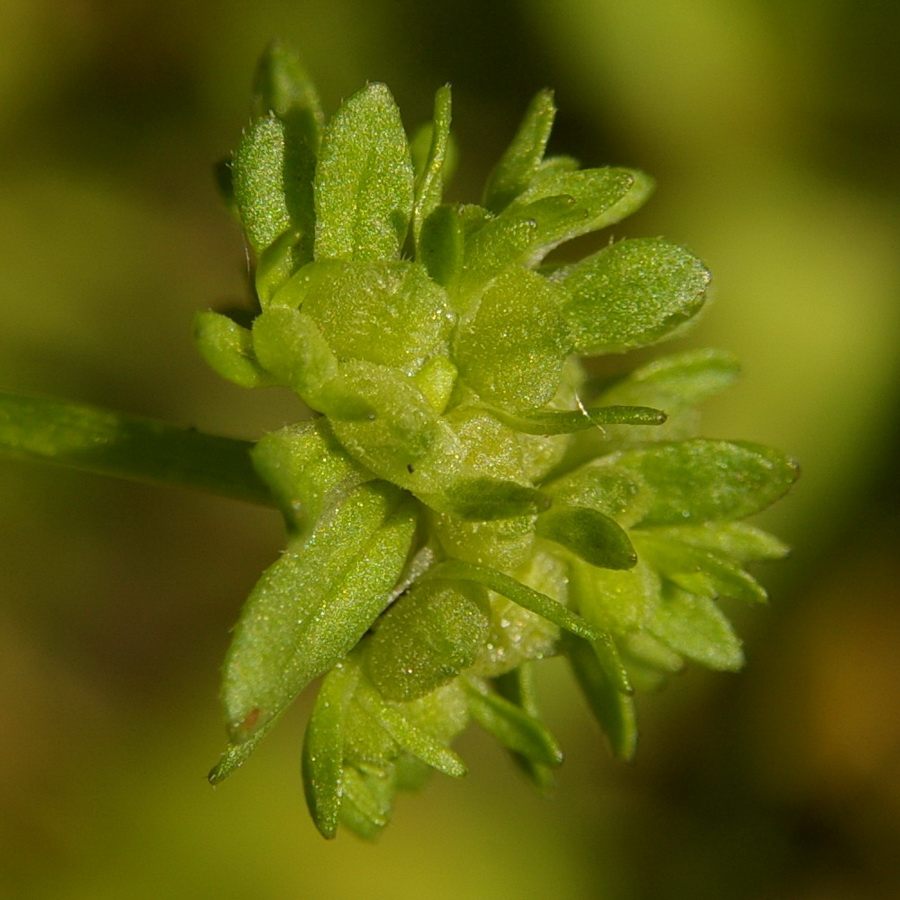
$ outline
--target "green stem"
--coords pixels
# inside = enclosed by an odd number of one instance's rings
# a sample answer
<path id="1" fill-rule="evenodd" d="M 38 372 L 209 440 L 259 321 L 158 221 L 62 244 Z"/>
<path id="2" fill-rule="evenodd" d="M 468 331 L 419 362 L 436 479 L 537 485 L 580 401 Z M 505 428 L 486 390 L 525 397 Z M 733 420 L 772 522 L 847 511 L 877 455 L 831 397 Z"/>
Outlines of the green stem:
<path id="1" fill-rule="evenodd" d="M 267 505 L 274 504 L 269 490 L 253 467 L 250 454 L 254 443 L 206 434 L 151 419 L 63 401 L 0 392 L 0 452 L 22 459 L 39 460 L 98 474 L 142 482 L 190 487 L 227 497 Z"/>

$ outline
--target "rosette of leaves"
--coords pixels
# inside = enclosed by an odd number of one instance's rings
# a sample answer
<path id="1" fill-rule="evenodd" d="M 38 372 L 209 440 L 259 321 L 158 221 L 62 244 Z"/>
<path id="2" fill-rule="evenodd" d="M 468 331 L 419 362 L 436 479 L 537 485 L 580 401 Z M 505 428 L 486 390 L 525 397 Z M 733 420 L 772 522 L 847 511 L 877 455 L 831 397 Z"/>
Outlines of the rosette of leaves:
<path id="1" fill-rule="evenodd" d="M 633 350 L 681 333 L 707 300 L 710 275 L 688 251 L 656 238 L 613 241 L 578 263 L 547 263 L 548 253 L 573 238 L 613 226 L 647 200 L 653 182 L 642 172 L 613 167 L 582 169 L 572 158 L 545 153 L 556 109 L 549 91 L 536 96 L 476 205 L 443 202 L 453 157 L 449 87 L 437 91 L 433 121 L 410 141 L 388 88 L 372 83 L 348 99 L 326 124 L 314 87 L 291 52 L 273 45 L 258 70 L 252 121 L 226 170 L 226 189 L 255 261 L 255 310 L 245 318 L 205 311 L 195 323 L 198 346 L 214 370 L 242 387 L 287 386 L 304 402 L 308 416 L 258 441 L 252 460 L 284 514 L 289 539 L 284 553 L 262 576 L 243 608 L 225 660 L 222 695 L 230 744 L 209 778 L 216 784 L 241 765 L 299 693 L 323 675 L 306 732 L 302 769 L 308 805 L 319 831 L 330 838 L 341 824 L 372 837 L 387 823 L 396 791 L 418 786 L 431 769 L 460 777 L 466 770 L 450 743 L 473 720 L 492 734 L 537 785 L 546 786 L 563 755 L 536 708 L 534 680 L 540 659 L 564 654 L 616 756 L 630 758 L 635 748 L 634 689 L 657 685 L 689 659 L 722 671 L 742 666 L 741 645 L 718 603 L 723 597 L 759 603 L 766 595 L 744 564 L 784 555 L 782 543 L 744 521 L 782 495 L 796 478 L 796 465 L 780 452 L 753 444 L 694 437 L 694 406 L 732 383 L 738 367 L 729 353 L 694 350 L 659 359 L 598 390 L 587 376 L 579 358 Z"/>

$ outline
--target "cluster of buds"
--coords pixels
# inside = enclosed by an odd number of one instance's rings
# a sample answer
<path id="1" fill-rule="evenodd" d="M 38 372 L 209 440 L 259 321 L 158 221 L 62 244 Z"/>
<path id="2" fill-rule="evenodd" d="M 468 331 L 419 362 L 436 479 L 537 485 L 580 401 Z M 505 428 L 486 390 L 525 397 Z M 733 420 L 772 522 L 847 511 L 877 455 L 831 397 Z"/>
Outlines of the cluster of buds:
<path id="1" fill-rule="evenodd" d="M 492 171 L 480 204 L 445 203 L 442 195 L 453 161 L 449 88 L 437 91 L 433 121 L 409 141 L 388 88 L 372 83 L 346 101 L 326 124 L 315 90 L 293 54 L 274 45 L 258 68 L 252 121 L 227 168 L 226 186 L 254 260 L 255 308 L 245 317 L 203 312 L 196 323 L 199 348 L 214 370 L 242 387 L 282 385 L 296 393 L 309 411 L 302 420 L 263 437 L 253 450 L 253 462 L 285 516 L 289 545 L 252 591 L 234 630 L 222 677 L 229 747 L 209 778 L 217 783 L 241 764 L 302 690 L 323 675 L 302 750 L 306 797 L 316 826 L 330 838 L 341 824 L 372 837 L 387 823 L 396 791 L 418 786 L 432 768 L 459 777 L 466 769 L 450 743 L 473 720 L 493 734 L 537 785 L 545 787 L 563 754 L 539 716 L 533 683 L 540 659 L 563 654 L 617 756 L 630 758 L 635 746 L 634 688 L 653 687 L 689 659 L 722 671 L 741 667 L 742 648 L 718 603 L 723 596 L 759 603 L 766 595 L 743 564 L 784 555 L 782 543 L 742 520 L 781 497 L 796 477 L 795 463 L 777 451 L 754 444 L 697 438 L 694 407 L 735 380 L 737 361 L 719 350 L 688 351 L 653 361 L 610 383 L 590 377 L 580 358 L 627 352 L 681 333 L 708 299 L 709 273 L 692 253 L 657 238 L 619 240 L 575 263 L 547 260 L 551 251 L 571 239 L 612 226 L 643 204 L 653 187 L 646 174 L 622 168 L 581 169 L 573 158 L 545 153 L 556 109 L 550 92 L 537 94 L 511 144 Z"/>

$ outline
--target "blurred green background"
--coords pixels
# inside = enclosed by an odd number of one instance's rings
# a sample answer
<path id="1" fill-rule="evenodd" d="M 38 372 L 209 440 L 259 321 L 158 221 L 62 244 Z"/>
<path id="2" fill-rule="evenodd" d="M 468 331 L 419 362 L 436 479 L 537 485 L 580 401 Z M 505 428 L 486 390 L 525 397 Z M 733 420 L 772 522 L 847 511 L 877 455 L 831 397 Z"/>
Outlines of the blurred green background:
<path id="1" fill-rule="evenodd" d="M 376 847 L 345 835 L 325 844 L 306 818 L 298 772 L 303 703 L 268 740 L 250 766 L 213 792 L 203 777 L 225 743 L 216 697 L 218 667 L 242 598 L 281 545 L 281 525 L 273 512 L 168 489 L 152 489 L 0 459 L 0 898 L 130 898 L 350 898 L 514 900 L 613 898 L 888 898 L 900 882 L 900 555 L 898 403 L 900 140 L 899 4 L 870 0 L 302 0 L 3 0 L 0 4 L 0 389 L 71 397 L 249 439 L 294 417 L 296 405 L 278 392 L 244 392 L 206 370 L 189 340 L 193 312 L 243 295 L 245 272 L 241 240 L 215 195 L 210 165 L 234 147 L 246 120 L 254 59 L 271 37 L 282 36 L 302 52 L 330 110 L 368 79 L 389 82 L 411 129 L 428 116 L 434 89 L 450 81 L 463 159 L 453 196 L 472 199 L 534 90 L 555 86 L 560 113 L 553 145 L 591 164 L 643 167 L 659 179 L 655 199 L 615 234 L 664 234 L 704 257 L 717 279 L 717 302 L 688 342 L 735 349 L 746 364 L 743 383 L 707 410 L 705 433 L 771 443 L 799 457 L 805 474 L 792 496 L 763 521 L 797 548 L 791 560 L 760 574 L 773 591 L 769 610 L 737 610 L 750 664 L 738 677 L 691 671 L 641 703 L 642 743 L 633 766 L 614 764 L 563 670 L 548 663 L 544 707 L 568 754 L 553 798 L 535 797 L 488 740 L 470 733 L 460 746 L 472 772 L 462 784 L 436 777 L 422 796 L 401 799 L 394 822 Z"/>

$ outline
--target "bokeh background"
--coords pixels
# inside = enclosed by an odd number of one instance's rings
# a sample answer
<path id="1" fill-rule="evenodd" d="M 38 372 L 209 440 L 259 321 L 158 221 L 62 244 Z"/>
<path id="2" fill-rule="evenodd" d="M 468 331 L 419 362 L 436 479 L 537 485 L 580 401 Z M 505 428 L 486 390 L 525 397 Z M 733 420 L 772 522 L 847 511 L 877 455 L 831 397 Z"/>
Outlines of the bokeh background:
<path id="1" fill-rule="evenodd" d="M 714 270 L 718 301 L 686 344 L 731 347 L 746 364 L 743 383 L 707 409 L 706 434 L 770 442 L 799 457 L 805 474 L 790 498 L 762 520 L 797 548 L 791 560 L 759 574 L 773 591 L 769 609 L 737 610 L 750 664 L 739 676 L 706 674 L 695 668 L 641 703 L 642 743 L 634 765 L 613 763 L 566 674 L 549 662 L 544 689 L 547 717 L 568 753 L 553 797 L 536 797 L 488 740 L 472 733 L 459 746 L 472 771 L 462 784 L 437 777 L 421 796 L 401 799 L 392 825 L 375 847 L 347 835 L 323 843 L 306 817 L 298 773 L 303 701 L 235 778 L 213 792 L 203 777 L 225 742 L 217 704 L 217 670 L 241 600 L 282 543 L 276 514 L 224 500 L 0 460 L 0 897 L 78 900 L 230 898 L 556 900 L 656 898 L 889 898 L 900 883 L 900 551 L 898 423 L 900 56 L 900 6 L 891 0 L 270 0 L 1 0 L 0 19 L 0 389 L 71 397 L 249 439 L 292 418 L 297 408 L 283 393 L 240 391 L 205 370 L 189 339 L 194 311 L 242 296 L 245 272 L 241 240 L 215 194 L 210 165 L 234 147 L 247 120 L 249 83 L 257 54 L 276 35 L 295 44 L 316 76 L 329 111 L 368 79 L 389 82 L 411 129 L 428 116 L 434 89 L 450 81 L 463 160 L 453 196 L 472 199 L 534 90 L 555 86 L 560 113 L 553 146 L 592 164 L 642 167 L 659 179 L 655 199 L 615 234 L 662 234 L 695 250 Z"/>

